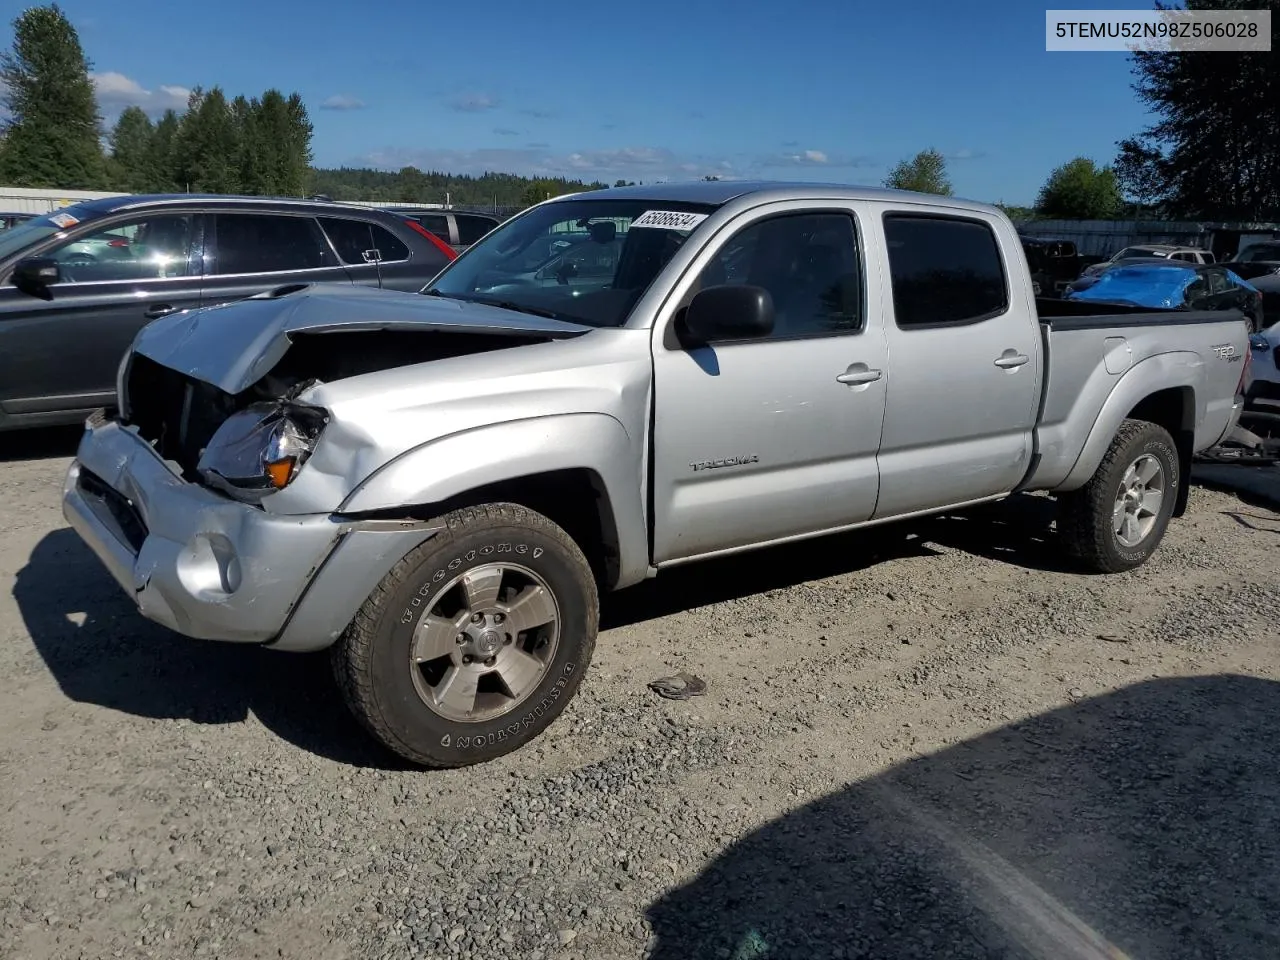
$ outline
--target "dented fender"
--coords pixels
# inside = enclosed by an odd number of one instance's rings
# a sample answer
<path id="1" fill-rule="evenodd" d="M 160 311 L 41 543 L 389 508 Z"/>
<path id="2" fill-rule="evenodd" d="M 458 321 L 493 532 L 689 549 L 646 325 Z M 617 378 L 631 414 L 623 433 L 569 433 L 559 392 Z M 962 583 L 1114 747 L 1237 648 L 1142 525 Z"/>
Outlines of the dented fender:
<path id="1" fill-rule="evenodd" d="M 489 484 L 574 468 L 590 470 L 600 479 L 617 532 L 619 556 L 619 588 L 644 579 L 649 568 L 648 543 L 643 493 L 639 482 L 644 466 L 643 437 L 633 437 L 618 419 L 603 413 L 571 413 L 519 419 L 460 431 L 419 445 L 383 465 L 358 484 L 339 506 L 338 512 L 348 514 L 387 511 L 448 500 Z"/>

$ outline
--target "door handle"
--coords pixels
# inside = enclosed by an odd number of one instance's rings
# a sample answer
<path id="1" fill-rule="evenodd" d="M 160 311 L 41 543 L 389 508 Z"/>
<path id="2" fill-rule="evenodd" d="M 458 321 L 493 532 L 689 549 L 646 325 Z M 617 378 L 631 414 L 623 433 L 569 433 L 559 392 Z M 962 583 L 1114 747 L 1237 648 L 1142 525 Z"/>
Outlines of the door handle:
<path id="1" fill-rule="evenodd" d="M 868 384 L 879 380 L 883 375 L 882 371 L 877 369 L 868 369 L 864 364 L 856 364 L 844 373 L 835 378 L 837 382 L 852 386 Z"/>
<path id="2" fill-rule="evenodd" d="M 168 304 L 156 304 L 147 308 L 144 312 L 144 317 L 151 319 L 156 319 L 177 312 L 178 308 Z"/>
<path id="3" fill-rule="evenodd" d="M 995 360 L 994 362 L 997 367 L 1008 369 L 1019 367 L 1029 362 L 1029 356 L 1021 354 L 1014 355 L 1003 355 Z"/>

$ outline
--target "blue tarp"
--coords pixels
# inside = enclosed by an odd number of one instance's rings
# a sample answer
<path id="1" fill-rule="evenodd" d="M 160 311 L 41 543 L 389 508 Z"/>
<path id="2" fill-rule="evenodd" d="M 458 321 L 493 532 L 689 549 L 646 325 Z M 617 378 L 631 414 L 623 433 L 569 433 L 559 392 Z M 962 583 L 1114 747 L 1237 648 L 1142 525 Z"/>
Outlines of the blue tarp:
<path id="1" fill-rule="evenodd" d="M 1069 290 L 1064 295 L 1064 299 L 1126 303 L 1149 308 L 1176 308 L 1186 304 L 1186 289 L 1199 277 L 1198 271 L 1191 267 L 1173 263 L 1118 267 L 1107 271 L 1088 287 L 1077 290 Z M 1232 271 L 1226 270 L 1227 277 L 1236 286 L 1251 290 L 1256 289 Z"/>
<path id="2" fill-rule="evenodd" d="M 1186 288 L 1198 278 L 1197 272 L 1191 268 L 1171 264 L 1144 266 L 1120 267 L 1109 270 L 1087 288 L 1068 292 L 1067 299 L 1127 303 L 1150 308 L 1172 308 L 1184 305 Z"/>

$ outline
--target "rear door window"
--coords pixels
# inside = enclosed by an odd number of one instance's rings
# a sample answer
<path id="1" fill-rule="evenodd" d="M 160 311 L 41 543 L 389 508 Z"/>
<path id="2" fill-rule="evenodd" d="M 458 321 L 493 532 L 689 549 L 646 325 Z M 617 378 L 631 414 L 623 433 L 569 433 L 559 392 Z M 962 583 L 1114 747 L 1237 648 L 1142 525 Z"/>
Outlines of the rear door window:
<path id="1" fill-rule="evenodd" d="M 218 213 L 214 215 L 216 240 L 216 263 L 212 273 L 219 275 L 290 272 L 339 266 L 338 262 L 316 220 L 311 217 L 248 213 Z"/>
<path id="2" fill-rule="evenodd" d="M 978 322 L 1005 313 L 1010 303 L 1003 263 L 994 232 L 986 222 L 958 217 L 885 214 L 884 225 L 897 326 L 907 329 Z"/>
<path id="3" fill-rule="evenodd" d="M 410 257 L 409 247 L 381 225 L 365 221 L 332 217 L 320 217 L 320 223 L 343 262 L 349 266 L 377 262 L 388 262 L 407 261 Z"/>

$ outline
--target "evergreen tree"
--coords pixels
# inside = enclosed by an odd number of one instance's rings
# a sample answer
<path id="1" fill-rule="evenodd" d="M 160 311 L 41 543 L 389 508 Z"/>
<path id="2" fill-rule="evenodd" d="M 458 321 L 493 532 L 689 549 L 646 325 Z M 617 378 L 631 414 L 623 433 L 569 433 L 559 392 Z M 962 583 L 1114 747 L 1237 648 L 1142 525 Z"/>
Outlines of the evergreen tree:
<path id="1" fill-rule="evenodd" d="M 90 64 L 83 51 L 76 31 L 57 4 L 28 9 L 13 21 L 13 48 L 0 56 L 0 80 L 5 88 L 3 99 L 11 118 L 4 133 L 3 150 L 0 154 L 0 180 L 18 186 L 92 189 L 104 186 L 105 164 L 100 141 L 100 119 L 89 74 Z"/>
<path id="2" fill-rule="evenodd" d="M 399 171 L 398 177 L 399 181 L 397 193 L 397 199 L 402 202 L 427 202 L 428 188 L 427 182 L 421 171 L 412 166 L 406 166 Z"/>
<path id="3" fill-rule="evenodd" d="M 180 183 L 194 192 L 221 193 L 235 193 L 239 191 L 239 173 L 236 161 L 239 153 L 237 132 L 233 122 L 231 110 L 221 89 L 215 85 L 207 93 L 200 88 L 193 90 L 186 113 L 180 122 L 176 146 Z"/>
<path id="4" fill-rule="evenodd" d="M 289 133 L 285 146 L 283 188 L 285 196 L 306 196 L 311 178 L 310 167 L 313 155 L 311 145 L 314 128 L 300 95 L 295 92 L 288 98 L 287 111 Z"/>
<path id="5" fill-rule="evenodd" d="M 235 160 L 239 188 L 243 193 L 256 194 L 260 192 L 257 180 L 261 154 L 257 125 L 257 101 L 251 101 L 239 94 L 231 103 L 231 114 L 237 137 L 237 154 Z"/>
<path id="6" fill-rule="evenodd" d="M 174 110 L 168 109 L 154 127 L 147 166 L 151 176 L 147 189 L 159 192 L 180 192 L 183 188 L 179 182 L 175 149 L 180 127 L 180 119 Z"/>
<path id="7" fill-rule="evenodd" d="M 144 193 L 152 190 L 157 179 L 157 173 L 152 167 L 154 152 L 153 144 L 155 133 L 152 123 L 141 108 L 132 105 L 122 112 L 110 134 L 111 154 L 108 165 L 112 188 L 132 193 Z"/>

